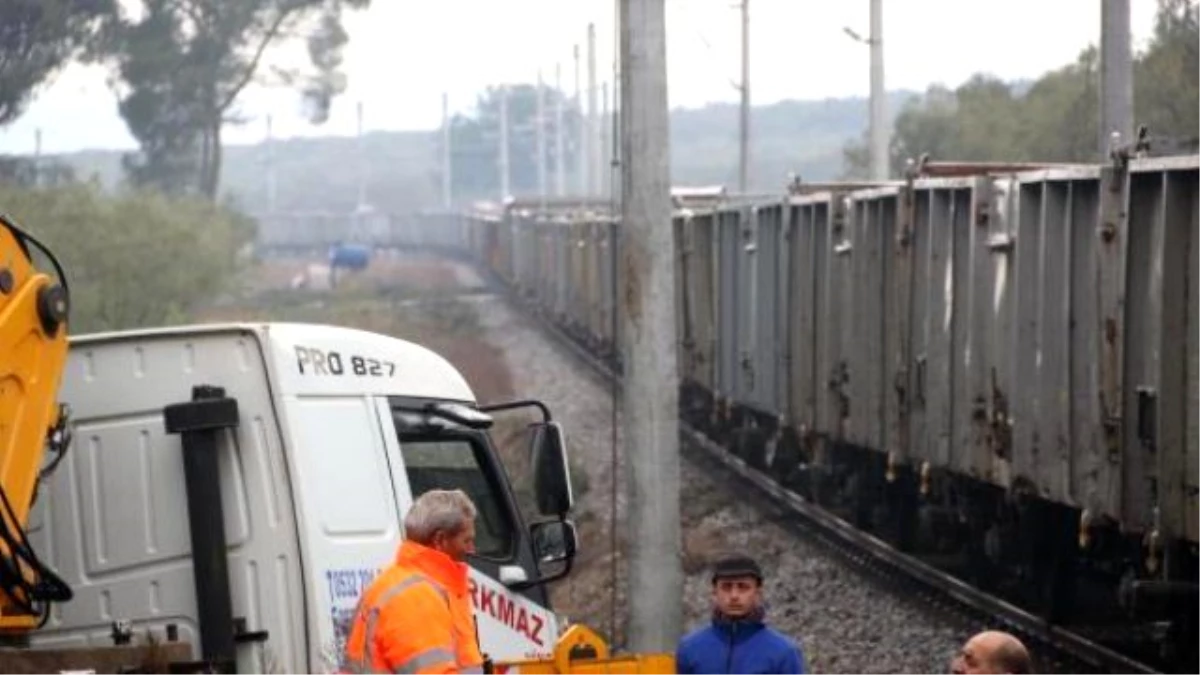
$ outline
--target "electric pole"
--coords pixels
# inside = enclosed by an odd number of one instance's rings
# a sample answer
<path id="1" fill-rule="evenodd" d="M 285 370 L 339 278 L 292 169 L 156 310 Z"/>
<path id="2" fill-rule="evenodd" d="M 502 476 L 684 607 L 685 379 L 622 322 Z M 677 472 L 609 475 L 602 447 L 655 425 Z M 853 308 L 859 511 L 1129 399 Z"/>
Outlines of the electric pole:
<path id="1" fill-rule="evenodd" d="M 881 181 L 888 179 L 888 135 L 886 129 L 886 96 L 884 82 L 883 40 L 882 33 L 882 0 L 870 0 L 870 35 L 869 39 L 870 51 L 870 151 L 872 180 Z"/>
<path id="2" fill-rule="evenodd" d="M 357 209 L 361 211 L 366 205 L 366 168 L 364 138 L 363 119 L 363 104 L 360 100 L 356 105 L 357 127 L 357 140 L 358 170 L 357 181 L 358 185 L 357 196 Z"/>
<path id="3" fill-rule="evenodd" d="M 41 165 L 42 143 L 42 129 L 39 127 L 35 129 L 35 144 L 33 166 L 34 177 L 33 178 L 33 184 L 35 188 L 41 186 Z"/>
<path id="4" fill-rule="evenodd" d="M 1099 128 L 1099 150 L 1101 158 L 1108 158 L 1113 135 L 1119 135 L 1119 142 L 1123 144 L 1131 141 L 1133 133 L 1133 94 L 1130 19 L 1130 0 L 1102 0 L 1101 5 L 1101 118 Z"/>
<path id="5" fill-rule="evenodd" d="M 610 195 L 611 173 L 611 167 L 609 158 L 610 152 L 609 148 L 610 144 L 608 121 L 609 117 L 609 84 L 605 81 L 601 86 L 601 95 L 602 103 L 599 124 L 599 132 L 600 136 L 597 169 L 600 185 L 600 196 L 606 196 Z"/>
<path id="6" fill-rule="evenodd" d="M 586 196 L 590 197 L 596 195 L 597 189 L 598 177 L 594 175 L 597 162 L 597 136 L 596 132 L 597 98 L 595 39 L 595 25 L 589 22 L 587 30 L 588 89 L 587 94 L 588 99 L 586 143 L 587 169 Z"/>
<path id="7" fill-rule="evenodd" d="M 499 155 L 500 197 L 501 203 L 510 196 L 509 123 L 508 115 L 509 95 L 509 87 L 505 85 L 500 88 L 499 115 L 500 120 L 499 141 Z"/>
<path id="8" fill-rule="evenodd" d="M 277 185 L 275 159 L 275 147 L 273 135 L 273 120 L 271 115 L 267 115 L 266 122 L 266 184 L 267 213 L 274 215 L 277 207 Z"/>
<path id="9" fill-rule="evenodd" d="M 606 169 L 609 185 L 609 201 L 614 214 L 621 201 L 621 130 L 620 95 L 622 84 L 620 63 L 622 54 L 623 34 L 620 28 L 623 9 L 619 1 L 614 4 L 612 79 L 611 119 L 608 123 L 610 136 L 609 146 L 610 158 Z"/>
<path id="10" fill-rule="evenodd" d="M 545 125 L 545 90 L 542 73 L 539 68 L 537 76 L 537 83 L 535 123 L 536 151 L 537 155 L 536 162 L 538 185 L 538 192 L 541 210 L 545 211 L 547 192 L 547 179 Z"/>
<path id="11" fill-rule="evenodd" d="M 442 100 L 443 133 L 442 162 L 442 176 L 443 208 L 449 210 L 452 202 L 451 161 L 451 127 L 449 114 L 448 93 L 443 93 Z"/>
<path id="12" fill-rule="evenodd" d="M 629 647 L 636 652 L 666 652 L 673 651 L 681 634 L 683 581 L 680 565 L 681 537 L 680 531 L 677 360 L 675 334 L 675 268 L 670 187 L 669 138 L 664 0 L 620 0 L 622 183 L 620 262 L 622 349 L 624 364 L 623 412 L 630 539 L 628 593 L 630 605 Z"/>
<path id="13" fill-rule="evenodd" d="M 573 48 L 574 62 L 574 82 L 575 86 L 574 105 L 577 117 L 577 139 L 574 153 L 575 167 L 575 176 L 579 197 L 585 196 L 587 191 L 587 183 L 586 164 L 587 160 L 586 149 L 586 121 L 583 105 L 580 48 L 576 43 Z"/>
<path id="14" fill-rule="evenodd" d="M 556 63 L 555 71 L 555 195 L 561 198 L 566 195 L 565 139 L 564 121 L 565 117 L 564 104 L 564 96 L 562 86 L 561 63 Z"/>
<path id="15" fill-rule="evenodd" d="M 742 41 L 742 53 L 740 93 L 741 93 L 739 159 L 739 192 L 745 194 L 748 189 L 750 152 L 749 148 L 750 126 L 750 89 L 749 66 L 749 19 L 748 8 L 749 0 L 742 0 L 741 7 Z"/>

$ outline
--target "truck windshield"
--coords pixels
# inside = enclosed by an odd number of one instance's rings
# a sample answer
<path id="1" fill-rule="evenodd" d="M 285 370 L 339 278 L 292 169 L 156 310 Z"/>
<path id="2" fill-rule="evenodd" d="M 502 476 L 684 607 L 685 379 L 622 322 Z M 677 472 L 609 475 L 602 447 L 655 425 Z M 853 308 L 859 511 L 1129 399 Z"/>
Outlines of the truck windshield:
<path id="1" fill-rule="evenodd" d="M 461 489 L 469 495 L 479 512 L 476 521 L 476 556 L 509 561 L 515 554 L 515 531 L 495 465 L 487 460 L 487 452 L 478 432 L 447 426 L 433 428 L 415 419 L 411 413 L 396 411 L 393 416 L 398 434 L 405 468 L 414 500 L 429 489 Z"/>

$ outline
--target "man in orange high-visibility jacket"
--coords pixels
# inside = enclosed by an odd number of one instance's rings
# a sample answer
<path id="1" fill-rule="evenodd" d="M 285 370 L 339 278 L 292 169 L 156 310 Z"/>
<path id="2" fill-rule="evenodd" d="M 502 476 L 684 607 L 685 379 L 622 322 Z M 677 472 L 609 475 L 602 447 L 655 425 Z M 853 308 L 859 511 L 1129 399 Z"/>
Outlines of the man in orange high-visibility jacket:
<path id="1" fill-rule="evenodd" d="M 429 490 L 416 500 L 404 520 L 405 536 L 393 565 L 377 577 L 363 592 L 346 642 L 342 671 L 353 673 L 377 672 L 400 673 L 481 673 L 483 661 L 477 641 L 465 557 L 474 552 L 476 509 L 468 496 L 460 490 Z"/>

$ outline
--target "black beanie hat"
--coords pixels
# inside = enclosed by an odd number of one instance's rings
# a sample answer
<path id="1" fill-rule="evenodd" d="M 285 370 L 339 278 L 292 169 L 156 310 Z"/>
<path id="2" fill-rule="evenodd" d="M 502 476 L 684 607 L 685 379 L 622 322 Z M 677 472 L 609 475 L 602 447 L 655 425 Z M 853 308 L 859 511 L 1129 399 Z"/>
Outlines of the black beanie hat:
<path id="1" fill-rule="evenodd" d="M 752 558 L 741 555 L 736 555 L 723 558 L 717 561 L 713 567 L 712 578 L 713 583 L 722 578 L 753 576 L 761 585 L 763 581 L 763 575 L 760 567 Z"/>

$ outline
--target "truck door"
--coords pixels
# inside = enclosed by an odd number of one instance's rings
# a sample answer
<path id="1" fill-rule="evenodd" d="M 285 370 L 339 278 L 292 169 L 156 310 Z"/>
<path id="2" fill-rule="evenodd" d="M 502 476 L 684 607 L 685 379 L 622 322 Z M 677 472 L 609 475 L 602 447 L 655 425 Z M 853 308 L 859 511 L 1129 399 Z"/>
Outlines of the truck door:
<path id="1" fill-rule="evenodd" d="M 360 593 L 394 559 L 402 531 L 391 469 L 400 462 L 389 456 L 372 397 L 303 396 L 291 401 L 288 411 L 294 436 L 295 469 L 303 491 L 301 503 L 310 558 L 305 562 L 310 612 L 317 629 L 310 637 L 311 670 L 327 671 L 337 666 Z"/>
<path id="2" fill-rule="evenodd" d="M 406 408 L 420 407 L 409 402 L 379 399 L 377 406 L 389 458 L 398 458 L 391 471 L 401 515 L 406 513 L 413 500 L 430 489 L 461 489 L 469 495 L 479 512 L 476 522 L 476 554 L 469 562 L 472 568 L 471 587 L 482 651 L 495 660 L 535 658 L 549 655 L 558 636 L 557 623 L 548 606 L 545 588 L 539 586 L 519 591 L 509 588 L 537 575 L 529 537 L 521 519 L 513 492 L 500 463 L 483 433 L 438 420 L 432 425 L 426 416 L 397 410 L 392 403 L 401 403 Z"/>

